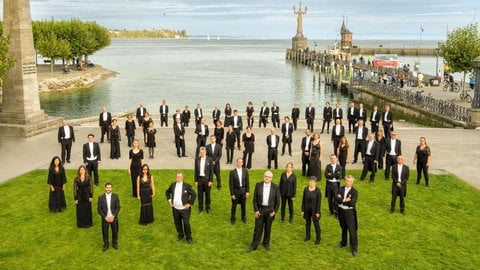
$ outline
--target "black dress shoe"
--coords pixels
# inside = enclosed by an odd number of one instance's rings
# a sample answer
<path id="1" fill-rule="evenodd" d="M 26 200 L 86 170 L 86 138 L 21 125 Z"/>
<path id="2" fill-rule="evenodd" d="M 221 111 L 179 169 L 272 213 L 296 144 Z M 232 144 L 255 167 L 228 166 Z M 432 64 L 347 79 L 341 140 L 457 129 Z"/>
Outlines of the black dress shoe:
<path id="1" fill-rule="evenodd" d="M 336 245 L 336 248 L 342 248 L 346 246 L 347 245 L 344 245 L 340 243 Z"/>
<path id="2" fill-rule="evenodd" d="M 235 219 L 231 219 L 231 224 L 234 225 L 236 221 Z"/>
<path id="3" fill-rule="evenodd" d="M 184 238 L 184 236 L 178 236 L 177 239 L 177 241 L 182 241 Z"/>
<path id="4" fill-rule="evenodd" d="M 359 253 L 355 250 L 354 251 L 353 249 L 352 254 L 355 258 L 358 254 Z"/>
<path id="5" fill-rule="evenodd" d="M 102 252 L 104 252 L 108 249 L 108 245 L 104 245 L 102 249 Z"/>
<path id="6" fill-rule="evenodd" d="M 203 210 L 204 209 L 198 209 L 197 213 L 201 213 Z"/>
<path id="7" fill-rule="evenodd" d="M 210 214 L 211 211 L 210 208 L 207 208 L 206 211 L 207 214 Z"/>
<path id="8" fill-rule="evenodd" d="M 264 245 L 265 250 L 268 251 L 270 250 L 270 246 L 268 245 Z"/>
<path id="9" fill-rule="evenodd" d="M 67 163 L 71 163 L 71 161 L 69 160 L 67 160 Z"/>
<path id="10" fill-rule="evenodd" d="M 304 241 L 309 241 L 310 239 L 310 237 L 308 236 L 304 238 Z"/>
<path id="11" fill-rule="evenodd" d="M 112 244 L 112 245 L 114 249 L 118 250 L 118 244 L 114 243 L 116 244 Z"/>
<path id="12" fill-rule="evenodd" d="M 247 251 L 247 253 L 251 253 L 251 252 L 256 250 L 256 248 L 250 247 Z"/>
<path id="13" fill-rule="evenodd" d="M 244 224 L 247 224 L 247 219 L 245 218 L 243 218 L 242 221 Z"/>
<path id="14" fill-rule="evenodd" d="M 194 241 L 190 238 L 191 239 L 187 239 L 187 243 L 192 244 L 193 242 Z"/>
<path id="15" fill-rule="evenodd" d="M 319 239 L 318 238 L 315 242 L 315 245 L 319 245 L 321 240 Z"/>
<path id="16" fill-rule="evenodd" d="M 390 213 L 394 213 L 394 209 L 390 209 Z"/>

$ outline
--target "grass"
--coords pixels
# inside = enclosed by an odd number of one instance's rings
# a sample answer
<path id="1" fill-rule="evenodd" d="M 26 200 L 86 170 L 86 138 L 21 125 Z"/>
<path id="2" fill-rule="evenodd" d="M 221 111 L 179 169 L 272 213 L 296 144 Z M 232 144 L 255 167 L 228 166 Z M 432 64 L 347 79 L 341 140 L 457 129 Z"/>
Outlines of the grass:
<path id="1" fill-rule="evenodd" d="M 307 179 L 299 176 L 294 224 L 282 223 L 275 219 L 272 230 L 271 251 L 266 253 L 262 248 L 250 254 L 246 253 L 252 238 L 254 220 L 251 197 L 247 203 L 248 225 L 239 222 L 232 226 L 229 221 L 231 204 L 228 194 L 228 171 L 222 171 L 223 190 L 212 189 L 212 211 L 210 215 L 193 212 L 191 219 L 194 243 L 177 242 L 171 211 L 166 201 L 164 193 L 168 184 L 174 181 L 175 170 L 153 170 L 158 194 L 154 200 L 155 222 L 147 226 L 138 225 L 140 203 L 131 196 L 129 177 L 125 170 L 101 170 L 100 175 L 101 184 L 110 181 L 114 183 L 114 192 L 119 194 L 122 208 L 120 214 L 119 250 L 110 249 L 101 253 L 102 243 L 100 217 L 96 212 L 97 198 L 103 191 L 103 187 L 95 187 L 93 208 L 95 225 L 88 229 L 77 229 L 72 192 L 72 183 L 75 171 L 67 171 L 67 210 L 62 213 L 50 213 L 48 209 L 48 188 L 45 170 L 36 170 L 19 177 L 0 186 L 0 269 L 145 269 L 149 268 L 162 269 L 308 269 L 315 268 L 340 269 L 477 269 L 480 262 L 478 251 L 480 247 L 480 192 L 452 175 L 431 175 L 431 188 L 426 189 L 421 185 L 414 185 L 416 174 L 412 170 L 406 201 L 406 216 L 389 212 L 391 182 L 383 180 L 380 173 L 375 183 L 356 181 L 354 185 L 359 191 L 358 209 L 359 229 L 359 257 L 352 257 L 348 247 L 343 249 L 334 248 L 340 239 L 340 229 L 336 219 L 327 215 L 327 200 L 322 200 L 322 243 L 316 247 L 313 241 L 304 242 L 304 220 L 299 216 L 302 191 L 307 184 Z M 262 179 L 263 170 L 251 170 L 251 186 Z M 185 171 L 186 182 L 193 183 L 193 171 Z M 280 171 L 274 171 L 274 182 L 278 182 Z M 318 183 L 323 195 L 325 180 Z M 360 171 L 351 171 L 357 179 Z"/>

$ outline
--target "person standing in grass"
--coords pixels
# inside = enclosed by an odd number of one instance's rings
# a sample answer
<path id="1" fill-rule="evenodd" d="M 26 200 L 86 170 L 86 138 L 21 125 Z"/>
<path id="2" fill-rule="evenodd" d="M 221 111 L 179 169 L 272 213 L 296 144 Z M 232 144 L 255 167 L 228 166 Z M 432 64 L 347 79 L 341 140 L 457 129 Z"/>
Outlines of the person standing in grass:
<path id="1" fill-rule="evenodd" d="M 425 179 L 425 185 L 428 189 L 429 183 L 429 178 L 428 169 L 430 165 L 431 158 L 431 154 L 430 147 L 427 145 L 425 137 L 420 137 L 420 143 L 417 147 L 414 155 L 413 164 L 416 165 L 417 171 L 417 180 L 416 182 L 417 186 L 420 182 L 422 173 L 422 171 Z"/>
<path id="2" fill-rule="evenodd" d="M 182 241 L 186 235 L 187 242 L 191 244 L 192 242 L 192 236 L 190 224 L 189 222 L 191 213 L 191 208 L 195 202 L 196 194 L 191 185 L 183 182 L 184 177 L 182 172 L 176 172 L 176 182 L 172 183 L 166 191 L 167 200 L 172 208 L 172 212 L 175 226 L 178 234 L 177 241 Z"/>
<path id="3" fill-rule="evenodd" d="M 253 238 L 250 248 L 247 252 L 249 253 L 257 249 L 263 232 L 263 244 L 266 251 L 270 250 L 270 246 L 269 244 L 272 224 L 280 205 L 280 191 L 279 186 L 273 183 L 272 182 L 273 173 L 270 171 L 265 171 L 263 182 L 259 182 L 256 184 L 254 192 L 253 205 L 255 213 L 255 224 Z"/>
<path id="4" fill-rule="evenodd" d="M 293 209 L 294 211 L 293 202 L 296 196 L 297 177 L 293 171 L 293 162 L 288 162 L 286 166 L 286 170 L 282 173 L 280 178 L 279 185 L 281 197 L 281 222 L 284 222 L 285 218 L 285 212 L 287 203 L 288 201 L 289 218 L 289 222 L 293 224 L 293 216 L 294 218 Z"/>
<path id="5" fill-rule="evenodd" d="M 146 131 L 146 146 L 148 147 L 149 153 L 149 158 L 152 159 L 154 158 L 154 150 L 156 146 L 156 130 L 153 122 L 149 122 L 149 126 Z"/>
<path id="6" fill-rule="evenodd" d="M 396 164 L 392 166 L 392 195 L 390 212 L 393 213 L 395 208 L 396 200 L 397 197 L 400 197 L 400 212 L 405 216 L 405 207 L 404 198 L 406 195 L 407 183 L 409 176 L 409 167 L 404 164 L 404 160 L 403 156 L 399 155 Z"/>
<path id="7" fill-rule="evenodd" d="M 93 226 L 92 219 L 92 208 L 91 204 L 93 196 L 93 184 L 90 176 L 88 175 L 87 170 L 85 165 L 80 165 L 77 171 L 77 175 L 74 180 L 74 199 L 76 207 L 77 228 L 87 228 Z"/>
<path id="8" fill-rule="evenodd" d="M 66 203 L 64 191 L 65 186 L 66 182 L 66 176 L 64 168 L 60 159 L 60 157 L 56 156 L 52 160 L 49 167 L 47 182 L 50 186 L 49 201 L 49 206 L 50 212 L 62 212 L 66 207 Z"/>
<path id="9" fill-rule="evenodd" d="M 154 177 L 151 175 L 149 167 L 147 164 L 143 164 L 141 168 L 141 172 L 137 179 L 136 183 L 137 195 L 138 201 L 139 199 L 141 203 L 141 207 L 139 223 L 142 225 L 146 225 L 154 221 L 154 216 L 153 205 L 152 201 L 156 194 L 155 190 Z"/>
<path id="10" fill-rule="evenodd" d="M 243 167 L 243 159 L 239 158 L 236 161 L 236 168 L 230 171 L 229 178 L 229 184 L 230 196 L 232 201 L 231 212 L 231 225 L 235 224 L 236 218 L 236 208 L 239 203 L 241 207 L 241 217 L 243 223 L 247 223 L 246 214 L 246 200 L 249 196 L 249 176 L 248 169 Z"/>
<path id="11" fill-rule="evenodd" d="M 120 202 L 119 198 L 117 194 L 112 193 L 113 187 L 112 183 L 108 182 L 105 185 L 105 193 L 98 197 L 98 203 L 97 210 L 102 219 L 102 233 L 104 245 L 103 244 L 102 252 L 104 252 L 108 249 L 109 245 L 109 241 L 108 237 L 109 233 L 109 226 L 112 231 L 112 245 L 114 249 L 118 249 L 118 233 L 119 229 L 118 218 L 118 214 L 120 210 Z"/>
<path id="12" fill-rule="evenodd" d="M 128 171 L 130 175 L 131 179 L 132 187 L 132 196 L 136 198 L 137 198 L 137 177 L 140 175 L 141 171 L 141 167 L 143 162 L 144 156 L 143 150 L 141 149 L 140 148 L 140 144 L 138 139 L 134 139 L 132 143 L 132 149 L 129 150 L 129 156 Z"/>
<path id="13" fill-rule="evenodd" d="M 316 236 L 315 245 L 320 244 L 321 238 L 321 231 L 319 222 L 321 215 L 320 211 L 321 207 L 321 192 L 316 185 L 317 178 L 314 176 L 309 177 L 309 185 L 306 187 L 304 189 L 301 208 L 301 215 L 305 218 L 306 222 L 306 236 L 304 241 L 309 241 L 311 236 L 311 223 L 313 222 L 315 230 Z"/>
<path id="14" fill-rule="evenodd" d="M 345 186 L 343 186 L 338 190 L 336 200 L 338 204 L 338 218 L 340 226 L 342 230 L 341 242 L 337 246 L 337 248 L 344 248 L 347 244 L 347 231 L 350 239 L 350 246 L 353 256 L 357 256 L 358 252 L 358 247 L 357 230 L 358 226 L 357 222 L 356 203 L 358 196 L 358 191 L 353 187 L 354 177 L 349 175 L 345 177 Z"/>

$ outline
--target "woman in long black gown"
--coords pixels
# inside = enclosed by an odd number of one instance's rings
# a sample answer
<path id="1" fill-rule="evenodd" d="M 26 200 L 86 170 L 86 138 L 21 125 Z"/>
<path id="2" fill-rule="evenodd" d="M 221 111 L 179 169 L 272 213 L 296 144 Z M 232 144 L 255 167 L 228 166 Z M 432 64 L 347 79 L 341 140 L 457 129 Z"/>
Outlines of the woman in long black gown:
<path id="1" fill-rule="evenodd" d="M 116 159 L 120 158 L 121 154 L 120 153 L 120 143 L 119 143 L 121 139 L 120 132 L 120 128 L 117 124 L 117 119 L 113 119 L 112 122 L 111 126 L 109 128 L 108 139 L 110 143 L 110 158 L 112 159 Z"/>
<path id="2" fill-rule="evenodd" d="M 138 139 L 134 139 L 132 143 L 132 149 L 130 149 L 129 154 L 129 161 L 128 170 L 131 177 L 132 189 L 132 196 L 136 198 L 137 196 L 137 179 L 141 172 L 141 166 L 143 162 L 144 156 L 143 150 L 141 149 L 140 148 L 140 144 Z"/>
<path id="3" fill-rule="evenodd" d="M 251 131 L 251 127 L 247 127 L 245 132 L 242 137 L 243 151 L 243 162 L 244 160 L 243 166 L 249 169 L 251 168 L 252 160 L 252 155 L 254 151 L 255 147 L 255 137 L 253 133 Z"/>
<path id="4" fill-rule="evenodd" d="M 146 225 L 153 222 L 154 220 L 153 203 L 152 205 L 153 198 L 155 195 L 155 190 L 154 179 L 150 172 L 149 166 L 146 164 L 142 165 L 142 170 L 139 177 L 137 179 L 137 194 L 138 194 L 137 198 L 140 200 L 141 204 L 139 223 L 142 225 Z"/>
<path id="5" fill-rule="evenodd" d="M 50 186 L 49 201 L 49 208 L 51 212 L 62 212 L 66 207 L 66 203 L 64 191 L 65 186 L 66 182 L 66 177 L 64 168 L 59 157 L 55 156 L 51 161 L 49 169 L 47 182 Z"/>
<path id="6" fill-rule="evenodd" d="M 342 168 L 342 178 L 346 176 L 346 165 L 348 162 L 350 154 L 349 148 L 349 144 L 347 139 L 345 136 L 340 139 L 337 156 L 338 156 L 338 160 Z"/>
<path id="7" fill-rule="evenodd" d="M 311 143 L 310 152 L 310 158 L 308 170 L 307 175 L 308 177 L 312 176 L 316 177 L 318 181 L 321 180 L 321 163 L 322 149 L 322 145 L 320 139 L 320 134 L 319 132 L 315 132 L 313 136 L 313 139 Z"/>
<path id="8" fill-rule="evenodd" d="M 93 185 L 90 177 L 87 172 L 85 165 L 80 165 L 77 171 L 77 175 L 74 180 L 74 199 L 76 207 L 77 228 L 87 228 L 93 226 L 92 219 L 92 208 L 91 204 L 93 195 Z"/>

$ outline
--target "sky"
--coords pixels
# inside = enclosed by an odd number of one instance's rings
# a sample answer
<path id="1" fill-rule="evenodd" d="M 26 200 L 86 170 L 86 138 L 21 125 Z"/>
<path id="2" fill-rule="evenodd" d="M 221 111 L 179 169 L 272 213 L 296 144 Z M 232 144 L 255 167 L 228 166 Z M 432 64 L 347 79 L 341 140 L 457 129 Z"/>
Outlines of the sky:
<path id="1" fill-rule="evenodd" d="M 204 35 L 253 39 L 289 39 L 296 34 L 296 16 L 293 11 L 293 6 L 299 6 L 299 1 L 275 0 L 115 0 L 30 0 L 32 20 L 53 19 L 59 20 L 77 18 L 87 21 L 95 21 L 106 28 L 135 30 L 144 29 L 159 29 L 186 30 L 189 35 Z M 344 17 L 348 28 L 353 34 L 354 39 L 418 39 L 445 40 L 447 31 L 479 21 L 480 13 L 480 1 L 476 0 L 318 0 L 306 0 L 301 2 L 303 8 L 307 5 L 307 11 L 303 18 L 303 34 L 310 39 L 338 39 L 340 26 Z"/>

